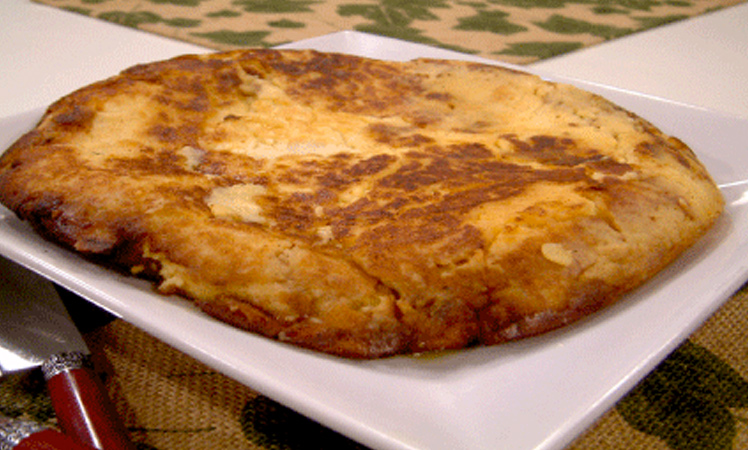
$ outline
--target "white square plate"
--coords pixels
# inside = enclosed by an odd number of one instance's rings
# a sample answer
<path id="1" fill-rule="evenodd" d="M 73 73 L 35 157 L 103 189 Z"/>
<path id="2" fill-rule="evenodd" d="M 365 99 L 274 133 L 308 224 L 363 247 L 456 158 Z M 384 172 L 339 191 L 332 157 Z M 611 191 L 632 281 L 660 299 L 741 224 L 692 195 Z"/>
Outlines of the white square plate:
<path id="1" fill-rule="evenodd" d="M 6 209 L 0 208 L 0 253 L 57 282 L 169 344 L 250 387 L 370 447 L 388 449 L 558 449 L 565 446 L 609 408 L 718 308 L 748 277 L 748 121 L 632 93 L 581 83 L 581 87 L 597 92 L 648 119 L 668 133 L 676 135 L 692 147 L 715 177 L 727 200 L 726 213 L 706 237 L 652 281 L 617 304 L 581 322 L 544 336 L 499 346 L 449 353 L 434 357 L 401 357 L 372 361 L 350 361 L 302 350 L 238 330 L 205 316 L 185 300 L 157 295 L 146 282 L 114 274 L 40 238 Z M 480 59 L 444 50 L 352 32 L 341 32 L 285 46 L 343 52 L 384 59 L 404 60 L 419 57 Z M 39 110 L 0 120 L 0 148 L 6 148 L 42 115 Z"/>

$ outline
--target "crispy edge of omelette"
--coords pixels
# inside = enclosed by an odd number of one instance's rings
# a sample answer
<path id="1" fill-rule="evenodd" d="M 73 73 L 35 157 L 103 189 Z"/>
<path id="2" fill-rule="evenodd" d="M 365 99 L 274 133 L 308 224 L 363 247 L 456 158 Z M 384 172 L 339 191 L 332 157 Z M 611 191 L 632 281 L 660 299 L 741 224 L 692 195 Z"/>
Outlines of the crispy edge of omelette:
<path id="1" fill-rule="evenodd" d="M 218 185 L 197 182 L 177 153 L 186 147 L 198 148 L 205 116 L 246 86 L 244 75 L 279 77 L 286 92 L 319 108 L 382 118 L 396 113 L 408 118 L 416 132 L 374 125 L 366 131 L 381 144 L 411 152 L 423 149 L 429 161 L 455 165 L 455 154 L 473 171 L 494 157 L 475 146 L 458 146 L 428 152 L 427 130 L 437 120 L 427 109 L 399 110 L 408 93 L 446 104 L 451 93 L 430 90 L 422 81 L 429 71 L 507 73 L 521 77 L 529 76 L 471 63 L 419 61 L 402 65 L 348 56 L 305 52 L 263 50 L 183 57 L 133 68 L 116 77 L 79 90 L 51 106 L 38 126 L 13 145 L 0 161 L 0 199 L 44 235 L 79 252 L 111 261 L 138 275 L 158 280 L 160 292 L 184 295 L 209 314 L 236 326 L 316 350 L 352 358 L 367 358 L 500 342 L 547 332 L 590 314 L 655 275 L 707 230 L 722 210 L 722 201 L 708 174 L 685 144 L 667 136 L 643 120 L 625 113 L 649 140 L 639 143 L 635 151 L 668 167 L 676 166 L 687 175 L 660 190 L 676 192 L 666 200 L 615 174 L 623 165 L 601 159 L 593 161 L 605 180 L 577 190 L 579 207 L 603 206 L 604 216 L 587 215 L 579 222 L 564 220 L 549 228 L 546 217 L 570 206 L 561 198 L 526 206 L 510 225 L 531 233 L 509 247 L 499 233 L 489 239 L 481 226 L 506 199 L 492 198 L 482 212 L 462 201 L 451 206 L 462 212 L 408 222 L 379 223 L 339 249 L 314 245 L 304 233 L 288 234 L 279 229 L 217 220 L 206 211 L 205 198 Z M 126 176 L 112 181 L 105 171 L 69 170 L 77 164 L 74 145 L 65 144 L 66 136 L 88 133 L 108 99 L 136 93 L 140 82 L 164 88 L 149 94 L 164 105 L 166 115 L 178 111 L 180 118 L 152 126 L 150 136 L 170 150 L 151 154 L 146 164 L 126 166 L 129 173 L 159 173 L 172 178 L 171 191 L 143 191 L 143 198 L 127 198 L 139 188 Z M 583 156 L 562 152 L 561 159 L 548 150 L 561 142 L 546 134 L 526 138 L 505 134 L 506 143 L 538 164 L 554 165 L 553 176 L 580 176 L 565 167 Z M 580 95 L 582 107 L 622 112 L 601 98 L 565 86 L 554 100 L 563 104 L 565 95 Z M 347 166 L 343 157 L 336 175 L 353 173 L 363 160 L 354 158 Z M 413 186 L 407 177 L 380 179 L 380 186 Z M 588 261 L 607 251 L 619 260 L 600 264 Z M 302 229 L 305 217 L 292 215 L 283 225 Z M 138 201 L 167 205 L 154 214 L 143 209 Z M 701 198 L 678 197 L 692 182 Z M 426 180 L 456 172 L 423 171 L 418 175 Z M 187 191 L 177 188 L 181 176 L 193 183 Z M 659 183 L 665 179 L 650 168 L 647 176 Z M 476 121 L 464 132 L 475 133 L 481 127 Z M 358 208 L 369 217 L 384 213 Z M 651 212 L 642 223 L 642 207 Z M 236 180 L 247 174 L 229 173 Z M 221 175 L 216 162 L 212 175 Z M 639 262 L 633 270 L 620 268 Z"/>

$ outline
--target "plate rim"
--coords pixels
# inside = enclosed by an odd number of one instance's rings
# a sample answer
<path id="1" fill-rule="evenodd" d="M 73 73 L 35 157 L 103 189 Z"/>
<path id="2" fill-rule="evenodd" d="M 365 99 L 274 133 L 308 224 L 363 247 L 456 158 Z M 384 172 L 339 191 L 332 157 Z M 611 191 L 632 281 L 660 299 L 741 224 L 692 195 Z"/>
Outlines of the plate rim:
<path id="1" fill-rule="evenodd" d="M 412 449 L 417 447 L 418 440 L 396 436 L 339 410 L 316 396 L 311 396 L 297 385 L 295 389 L 289 389 L 260 374 L 254 373 L 251 379 L 254 385 L 249 385 L 247 375 L 235 361 L 217 361 L 209 348 L 190 342 L 186 342 L 159 328 L 154 328 L 141 317 L 136 317 L 133 324 L 146 328 L 156 337 L 238 381 L 313 418 L 338 431 L 375 448 Z M 579 409 L 572 418 L 558 426 L 551 434 L 542 436 L 533 447 L 537 450 L 559 448 L 567 444 L 609 408 L 653 368 L 701 323 L 729 298 L 728 290 L 733 292 L 748 278 L 748 268 L 740 266 L 739 275 L 730 282 L 722 285 L 718 295 L 726 298 L 709 303 L 709 307 L 700 309 L 700 314 L 690 316 L 688 326 L 650 350 L 649 358 L 638 362 L 636 367 L 594 402 Z M 9 245 L 5 238 L 0 245 L 0 253 L 55 281 L 119 316 L 126 312 L 127 305 L 110 295 L 106 298 L 100 287 L 91 285 L 79 271 L 54 267 L 55 258 L 60 258 L 59 251 L 48 250 L 39 252 L 39 248 Z M 324 44 L 325 39 L 335 39 L 341 34 L 355 44 L 355 39 L 365 39 L 368 44 L 385 38 L 389 44 L 408 47 L 414 52 L 433 47 L 355 32 L 346 31 L 320 36 L 313 44 Z M 343 362 L 325 355 L 313 354 L 303 350 L 284 348 L 292 353 L 296 353 L 305 361 L 329 362 L 333 361 L 352 368 L 352 373 L 361 372 L 361 367 L 373 366 L 377 368 L 378 364 Z M 8 237 L 9 219 L 4 209 L 0 209 L 0 236 Z M 235 336 L 239 334 L 219 324 L 209 326 L 214 334 L 218 330 Z M 0 127 L 11 119 L 36 113 L 25 111 L 18 115 L 0 119 Z M 511 356 L 511 352 L 486 350 L 482 353 L 497 353 Z M 527 345 L 520 343 L 506 345 L 516 350 Z M 311 40 L 303 40 L 292 44 L 305 46 Z M 662 99 L 652 98 L 646 101 L 673 103 Z M 695 107 L 674 104 L 675 108 L 690 109 Z M 697 115 L 714 115 L 708 111 L 696 111 Z M 638 94 L 625 90 L 622 95 L 626 96 Z M 748 186 L 739 185 L 737 189 L 748 191 Z M 455 52 L 439 49 L 439 53 L 445 52 L 460 55 Z M 495 61 L 491 61 L 497 65 L 515 67 Z M 475 445 L 483 443 L 471 436 Z M 525 72 L 536 73 L 532 70 L 521 67 Z M 272 342 L 270 347 L 282 344 Z M 471 59 L 484 59 L 467 55 Z M 747 179 L 736 183 L 748 183 Z M 126 290 L 136 288 L 129 285 Z"/>

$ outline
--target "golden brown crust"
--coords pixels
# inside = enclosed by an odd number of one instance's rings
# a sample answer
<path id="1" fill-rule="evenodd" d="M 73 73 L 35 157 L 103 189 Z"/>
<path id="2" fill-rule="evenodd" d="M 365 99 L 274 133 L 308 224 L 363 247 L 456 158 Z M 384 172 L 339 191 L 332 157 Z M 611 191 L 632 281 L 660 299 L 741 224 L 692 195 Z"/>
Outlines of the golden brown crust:
<path id="1" fill-rule="evenodd" d="M 722 197 L 702 165 L 684 143 L 665 135 L 645 121 L 592 94 L 506 69 L 472 63 L 426 60 L 398 63 L 310 51 L 249 50 L 179 58 L 132 68 L 115 77 L 81 89 L 52 105 L 36 128 L 16 142 L 0 159 L 0 200 L 45 235 L 84 254 L 106 258 L 138 275 L 156 278 L 159 292 L 185 295 L 211 315 L 245 329 L 308 348 L 348 357 L 365 358 L 494 343 L 538 334 L 586 316 L 649 279 L 700 237 L 722 211 Z"/>

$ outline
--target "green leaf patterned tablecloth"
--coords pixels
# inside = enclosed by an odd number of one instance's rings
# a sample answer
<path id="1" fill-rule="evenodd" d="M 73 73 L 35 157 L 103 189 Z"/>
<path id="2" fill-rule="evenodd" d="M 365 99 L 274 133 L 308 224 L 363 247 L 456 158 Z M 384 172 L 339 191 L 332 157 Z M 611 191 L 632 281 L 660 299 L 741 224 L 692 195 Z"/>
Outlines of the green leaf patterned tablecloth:
<path id="1" fill-rule="evenodd" d="M 275 45 L 343 30 L 356 30 L 453 49 L 522 65 L 646 29 L 739 3 L 744 0 L 464 0 L 35 0 L 98 18 L 218 49 Z M 253 449 L 257 450 L 356 449 L 366 448 L 297 414 L 218 373 L 122 321 L 106 317 L 85 333 L 100 372 L 139 449 Z M 640 384 L 571 445 L 568 450 L 618 449 L 727 450 L 748 448 L 748 284 L 725 304 L 708 322 Z M 39 372 L 31 372 L 0 379 L 0 414 L 34 419 L 55 426 L 55 417 Z M 72 295 L 65 297 L 74 314 L 91 322 L 89 305 Z"/>
<path id="2" fill-rule="evenodd" d="M 268 47 L 343 30 L 354 30 L 447 48 L 513 63 L 524 64 L 564 53 L 643 30 L 739 3 L 745 0 L 36 0 L 44 3 L 124 25 L 217 49 L 227 49 L 254 46 Z"/>

